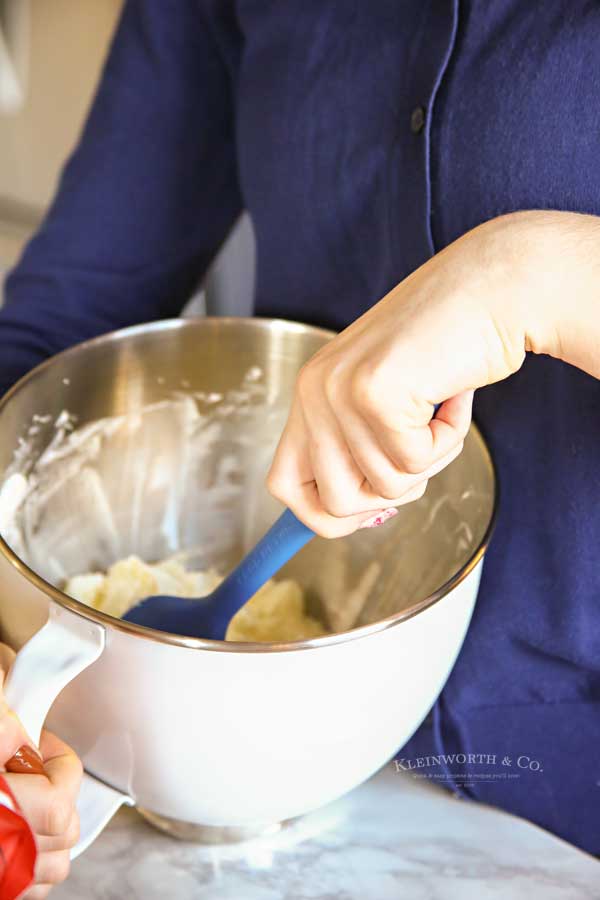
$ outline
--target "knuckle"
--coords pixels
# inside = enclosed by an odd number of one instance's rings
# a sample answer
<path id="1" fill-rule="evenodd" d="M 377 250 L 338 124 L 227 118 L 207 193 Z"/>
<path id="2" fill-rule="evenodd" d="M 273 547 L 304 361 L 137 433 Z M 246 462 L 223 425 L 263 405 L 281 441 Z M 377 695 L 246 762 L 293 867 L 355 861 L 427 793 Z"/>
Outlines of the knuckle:
<path id="1" fill-rule="evenodd" d="M 282 481 L 277 471 L 273 468 L 271 468 L 266 477 L 266 487 L 270 494 L 277 499 L 283 500 L 283 488 Z"/>
<path id="2" fill-rule="evenodd" d="M 76 754 L 71 751 L 72 757 L 71 764 L 76 772 L 76 777 L 79 784 L 81 783 L 83 777 L 84 771 L 83 764 L 80 758 Z"/>
<path id="3" fill-rule="evenodd" d="M 431 464 L 430 455 L 404 446 L 399 448 L 394 455 L 394 462 L 401 471 L 407 474 L 414 475 L 418 475 L 424 472 Z"/>
<path id="4" fill-rule="evenodd" d="M 378 491 L 378 495 L 385 501 L 391 501 L 402 495 L 402 490 L 395 490 L 392 486 L 388 485 L 384 485 L 382 489 Z"/>
<path id="5" fill-rule="evenodd" d="M 392 500 L 401 496 L 406 487 L 400 475 L 398 478 L 382 477 L 376 475 L 372 475 L 369 480 L 369 483 L 373 493 L 385 500 Z"/>
<path id="6" fill-rule="evenodd" d="M 326 397 L 330 403 L 335 406 L 339 403 L 345 393 L 347 385 L 347 371 L 342 359 L 333 358 L 328 360 L 327 365 L 322 365 L 316 374 L 323 389 Z"/>
<path id="7" fill-rule="evenodd" d="M 80 822 L 78 814 L 73 814 L 70 824 L 65 835 L 65 849 L 70 850 L 77 844 L 80 836 Z"/>
<path id="8" fill-rule="evenodd" d="M 414 494 L 414 498 L 415 500 L 419 499 L 425 495 L 428 485 L 428 480 L 425 480 L 415 489 Z"/>
<path id="9" fill-rule="evenodd" d="M 430 462 L 429 457 L 425 457 L 424 455 L 419 456 L 415 455 L 406 457 L 403 467 L 407 474 L 418 475 L 426 471 Z"/>
<path id="10" fill-rule="evenodd" d="M 355 404 L 360 411 L 371 416 L 379 416 L 381 413 L 381 393 L 377 385 L 377 381 L 371 368 L 363 364 L 357 367 L 351 379 L 351 395 Z"/>
<path id="11" fill-rule="evenodd" d="M 403 495 L 400 499 L 399 504 L 403 505 L 411 503 L 422 498 L 426 491 L 429 482 L 425 479 L 424 481 Z"/>
<path id="12" fill-rule="evenodd" d="M 52 883 L 60 883 L 66 880 L 70 872 L 70 868 L 71 868 L 69 852 L 67 851 L 59 855 L 60 859 L 55 864 L 54 870 L 52 874 Z"/>
<path id="13" fill-rule="evenodd" d="M 338 380 L 334 371 L 330 371 L 323 379 L 323 388 L 326 397 L 330 403 L 335 404 L 338 398 Z"/>
<path id="14" fill-rule="evenodd" d="M 290 506 L 296 493 L 297 488 L 290 483 L 289 479 L 280 473 L 275 466 L 268 474 L 266 480 L 266 488 L 273 498 L 281 502 L 286 506 Z"/>
<path id="15" fill-rule="evenodd" d="M 335 495 L 321 497 L 321 501 L 324 511 L 333 518 L 345 518 L 351 516 L 356 513 L 356 507 L 346 498 Z"/>
<path id="16" fill-rule="evenodd" d="M 464 447 L 464 442 L 460 441 L 447 453 L 444 456 L 437 460 L 430 466 L 428 471 L 432 474 L 436 474 L 441 471 L 453 462 L 461 453 Z"/>
<path id="17" fill-rule="evenodd" d="M 23 900 L 44 900 L 49 895 L 51 888 L 51 884 L 40 884 L 33 887 L 23 895 Z"/>
<path id="18" fill-rule="evenodd" d="M 70 861 L 68 851 L 57 852 L 48 855 L 47 858 L 42 860 L 44 868 L 43 878 L 45 883 L 54 884 L 58 884 L 64 881 L 68 877 L 70 869 Z"/>
<path id="19" fill-rule="evenodd" d="M 456 429 L 457 435 L 457 441 L 464 441 L 471 427 L 472 422 L 472 418 L 470 416 L 459 423 Z"/>
<path id="20" fill-rule="evenodd" d="M 66 797 L 57 794 L 49 798 L 45 812 L 45 832 L 51 836 L 60 836 L 64 834 L 69 827 L 74 810 L 73 805 Z"/>
<path id="21" fill-rule="evenodd" d="M 304 364 L 298 373 L 296 380 L 296 393 L 301 402 L 304 402 L 308 397 L 312 397 L 316 381 L 315 374 L 316 366 L 314 360 L 310 360 Z"/>
<path id="22" fill-rule="evenodd" d="M 455 446 L 452 451 L 450 457 L 450 462 L 457 458 L 462 452 L 464 448 L 464 438 L 461 438 Z"/>
<path id="23" fill-rule="evenodd" d="M 392 464 L 399 470 L 399 474 L 408 474 L 417 475 L 422 473 L 430 463 L 429 453 L 410 446 L 412 442 L 410 433 L 402 430 L 400 421 L 391 406 L 393 399 L 388 391 L 380 389 L 376 376 L 371 373 L 363 375 L 359 369 L 353 378 L 352 394 L 354 402 L 360 413 L 374 423 L 375 432 L 379 429 L 391 433 L 393 440 L 393 450 L 389 453 Z M 395 488 L 392 496 L 398 496 Z"/>
<path id="24" fill-rule="evenodd" d="M 331 520 L 321 520 L 318 524 L 314 526 L 314 530 L 322 537 L 328 539 L 332 539 L 340 537 L 345 532 L 341 532 L 339 524 L 335 519 Z"/>

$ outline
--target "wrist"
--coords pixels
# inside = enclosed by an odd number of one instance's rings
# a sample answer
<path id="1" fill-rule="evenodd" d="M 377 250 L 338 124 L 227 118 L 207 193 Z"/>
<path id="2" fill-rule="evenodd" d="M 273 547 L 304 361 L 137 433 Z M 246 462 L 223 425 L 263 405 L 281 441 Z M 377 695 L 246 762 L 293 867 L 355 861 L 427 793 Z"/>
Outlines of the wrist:
<path id="1" fill-rule="evenodd" d="M 600 219 L 594 216 L 550 210 L 533 210 L 508 214 L 481 225 L 483 243 L 486 247 L 484 258 L 489 282 L 496 287 L 488 293 L 488 302 L 492 315 L 515 341 L 522 341 L 524 349 L 539 354 L 548 354 L 577 364 L 581 340 L 585 340 L 585 329 L 595 325 L 598 309 L 598 276 L 600 269 Z"/>

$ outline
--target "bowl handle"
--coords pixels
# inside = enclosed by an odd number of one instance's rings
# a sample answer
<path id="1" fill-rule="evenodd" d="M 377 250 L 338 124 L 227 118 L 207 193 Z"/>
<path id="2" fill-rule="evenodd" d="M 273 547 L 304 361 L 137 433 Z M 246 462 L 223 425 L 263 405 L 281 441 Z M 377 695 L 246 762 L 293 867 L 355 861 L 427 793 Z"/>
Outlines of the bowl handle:
<path id="1" fill-rule="evenodd" d="M 6 701 L 18 716 L 31 739 L 38 745 L 43 724 L 52 704 L 63 688 L 86 668 L 98 659 L 105 647 L 105 629 L 100 625 L 56 605 L 51 605 L 48 621 L 19 651 L 9 672 L 4 689 Z M 85 772 L 77 805 L 80 821 L 80 839 L 71 852 L 72 859 L 85 850 L 98 835 L 121 805 L 133 805 L 133 799 Z"/>
<path id="2" fill-rule="evenodd" d="M 81 854 L 99 835 L 119 808 L 124 805 L 133 807 L 134 801 L 130 796 L 111 787 L 88 773 L 84 772 L 80 791 L 77 802 L 77 806 L 80 822 L 80 835 L 77 843 L 72 849 L 69 857 L 73 860 Z"/>

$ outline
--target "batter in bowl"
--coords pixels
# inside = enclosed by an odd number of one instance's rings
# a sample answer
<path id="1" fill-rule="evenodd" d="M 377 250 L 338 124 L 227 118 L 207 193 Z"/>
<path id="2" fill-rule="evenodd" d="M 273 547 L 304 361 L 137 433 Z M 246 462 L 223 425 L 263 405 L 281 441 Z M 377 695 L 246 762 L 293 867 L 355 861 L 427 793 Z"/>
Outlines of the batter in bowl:
<path id="1" fill-rule="evenodd" d="M 136 556 L 130 556 L 113 564 L 106 573 L 98 572 L 76 575 L 68 579 L 64 587 L 65 592 L 76 599 L 103 612 L 119 618 L 140 601 L 150 595 L 163 594 L 185 597 L 201 597 L 210 594 L 224 578 L 213 569 L 202 571 L 188 571 L 174 558 L 154 564 L 146 563 Z M 276 642 L 301 640 L 317 637 L 327 633 L 322 624 L 306 612 L 304 595 L 298 583 L 290 579 L 278 581 L 270 580 L 239 610 L 228 626 L 226 640 L 248 642 Z"/>

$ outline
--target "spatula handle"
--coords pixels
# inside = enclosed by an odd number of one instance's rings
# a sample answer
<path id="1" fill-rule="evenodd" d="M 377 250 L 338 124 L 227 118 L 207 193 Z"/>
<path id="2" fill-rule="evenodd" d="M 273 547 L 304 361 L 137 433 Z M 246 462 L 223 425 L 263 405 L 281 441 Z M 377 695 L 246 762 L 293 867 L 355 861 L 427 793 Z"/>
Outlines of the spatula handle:
<path id="1" fill-rule="evenodd" d="M 261 587 L 314 536 L 314 532 L 300 521 L 288 508 L 278 519 L 240 564 L 219 586 L 211 596 L 211 600 L 218 601 L 218 607 L 228 621 L 247 600 Z"/>

